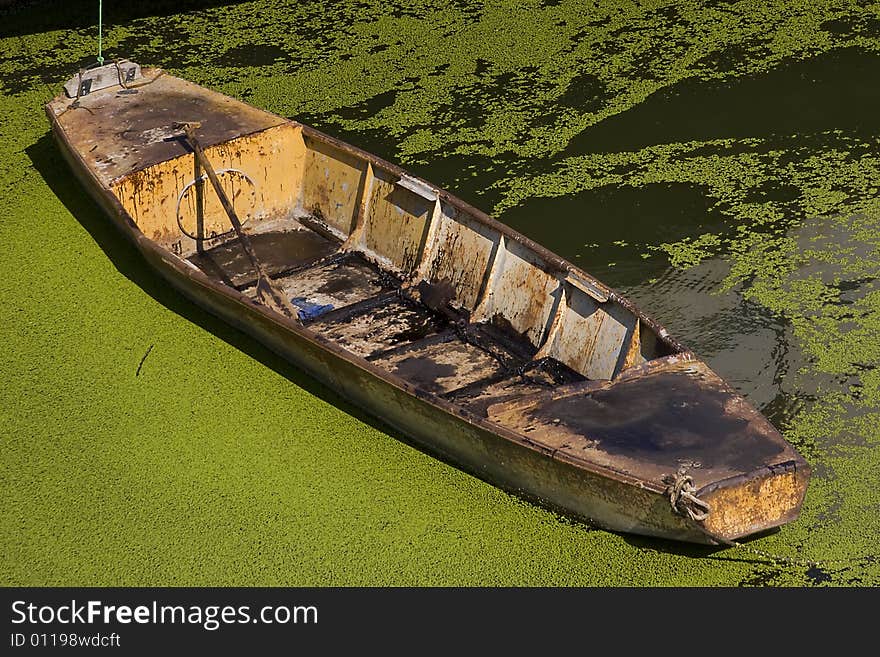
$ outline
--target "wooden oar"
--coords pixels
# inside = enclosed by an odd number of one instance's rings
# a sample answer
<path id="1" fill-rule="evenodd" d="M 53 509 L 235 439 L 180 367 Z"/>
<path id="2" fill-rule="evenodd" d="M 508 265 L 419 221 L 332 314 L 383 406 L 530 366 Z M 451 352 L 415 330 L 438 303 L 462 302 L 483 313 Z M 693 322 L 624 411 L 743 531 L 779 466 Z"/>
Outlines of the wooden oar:
<path id="1" fill-rule="evenodd" d="M 284 294 L 275 287 L 258 260 L 248 235 L 244 232 L 243 228 L 212 166 L 194 133 L 195 124 L 184 123 L 180 125 L 199 163 L 206 173 L 245 251 L 253 266 L 258 278 L 256 289 L 258 301 L 295 320 L 299 321 L 298 312 L 287 299 Z"/>

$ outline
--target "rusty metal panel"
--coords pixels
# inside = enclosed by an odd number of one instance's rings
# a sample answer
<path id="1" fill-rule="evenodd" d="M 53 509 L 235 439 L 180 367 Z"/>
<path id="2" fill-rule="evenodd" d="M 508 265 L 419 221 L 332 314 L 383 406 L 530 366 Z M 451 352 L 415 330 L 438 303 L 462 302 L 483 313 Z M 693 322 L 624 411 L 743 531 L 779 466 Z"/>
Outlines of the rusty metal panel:
<path id="1" fill-rule="evenodd" d="M 500 233 L 482 224 L 448 204 L 443 203 L 437 220 L 439 224 L 435 229 L 433 242 L 426 247 L 428 251 L 423 270 L 425 278 L 430 282 L 449 281 L 452 285 L 459 303 L 470 311 L 476 306 L 493 253 L 493 248 L 500 238 Z"/>
<path id="2" fill-rule="evenodd" d="M 412 347 L 401 350 L 375 360 L 374 363 L 423 390 L 435 393 L 443 393 L 462 388 L 476 381 L 498 375 L 503 371 L 500 363 L 478 347 L 457 339 L 454 333 L 443 339 L 430 339 L 415 343 Z"/>
<path id="3" fill-rule="evenodd" d="M 548 354 L 579 373 L 584 374 L 588 369 L 588 365 L 599 330 L 606 314 L 599 310 L 598 303 L 585 293 L 567 285 L 564 305 L 560 310 L 561 316 L 558 330 L 549 349 Z"/>
<path id="4" fill-rule="evenodd" d="M 640 362 L 645 362 L 664 355 L 669 351 L 663 348 L 655 332 L 646 324 L 640 321 Z"/>
<path id="5" fill-rule="evenodd" d="M 544 382 L 532 378 L 528 379 L 521 377 L 507 377 L 499 381 L 479 386 L 475 388 L 468 388 L 446 397 L 453 403 L 461 406 L 482 417 L 488 417 L 487 409 L 492 406 L 501 402 L 530 397 L 547 391 L 548 387 Z"/>
<path id="6" fill-rule="evenodd" d="M 335 317 L 321 318 L 308 327 L 312 330 L 321 334 L 353 353 L 366 358 L 372 357 L 390 349 L 436 335 L 442 329 L 442 322 L 435 316 L 424 308 L 397 298 L 393 298 L 364 312 L 356 314 L 345 320 L 341 320 Z"/>
<path id="7" fill-rule="evenodd" d="M 579 289 L 570 286 L 566 288 L 565 302 L 558 330 L 548 351 L 551 356 L 590 379 L 611 379 L 626 354 L 622 353 L 629 345 L 629 341 L 637 322 L 637 318 L 613 302 L 601 304 Z"/>
<path id="8" fill-rule="evenodd" d="M 628 333 L 629 346 L 615 376 L 620 374 L 629 368 L 638 366 L 655 359 L 672 353 L 660 340 L 652 327 L 640 319 L 636 322 L 632 331 Z"/>
<path id="9" fill-rule="evenodd" d="M 313 306 L 324 306 L 327 311 L 344 307 L 364 300 L 379 294 L 385 290 L 374 268 L 359 259 L 352 259 L 347 261 L 330 263 L 309 268 L 277 279 L 277 284 L 289 298 L 307 303 Z"/>
<path id="10" fill-rule="evenodd" d="M 560 290 L 560 280 L 543 270 L 544 263 L 526 247 L 518 242 L 505 240 L 496 257 L 497 262 L 488 285 L 486 298 L 475 313 L 475 319 L 500 319 L 508 322 L 513 330 L 522 334 L 536 347 L 540 344 L 547 328 Z"/>
<path id="11" fill-rule="evenodd" d="M 625 356 L 623 352 L 629 343 L 629 339 L 637 323 L 637 318 L 619 305 L 611 303 L 601 305 L 600 311 L 604 312 L 605 316 L 599 328 L 585 371 L 581 372 L 587 377 L 593 379 L 609 379 L 616 375 L 618 366 Z"/>
<path id="12" fill-rule="evenodd" d="M 349 235 L 353 227 L 361 196 L 365 170 L 367 165 L 366 161 L 319 140 L 306 137 L 305 169 L 302 188 L 301 206 L 304 210 L 325 221 L 344 235 Z"/>
<path id="13" fill-rule="evenodd" d="M 329 255 L 336 249 L 337 243 L 325 239 L 310 230 L 280 230 L 249 234 L 250 245 L 263 271 L 271 277 L 290 269 Z M 208 276 L 222 283 L 240 288 L 257 284 L 259 276 L 239 239 L 233 237 L 216 246 L 190 255 L 187 260 L 204 272 Z"/>
<path id="14" fill-rule="evenodd" d="M 190 236 L 205 236 L 209 246 L 211 237 L 227 234 L 231 229 L 228 218 L 210 184 L 198 185 L 193 155 L 186 154 L 132 173 L 116 182 L 111 189 L 144 234 L 182 255 L 194 251 L 195 240 Z M 287 216 L 293 208 L 302 184 L 304 146 L 299 125 L 283 124 L 258 133 L 242 137 L 204 149 L 215 170 L 227 172 L 220 175 L 220 180 L 237 213 L 246 227 L 265 221 Z"/>
<path id="15" fill-rule="evenodd" d="M 363 246 L 367 252 L 407 276 L 414 270 L 418 263 L 419 255 L 434 204 L 408 189 L 397 185 L 398 176 L 377 168 L 374 168 L 374 179 L 367 206 L 367 214 L 364 220 Z"/>
<path id="16" fill-rule="evenodd" d="M 615 376 L 619 373 L 644 362 L 641 352 L 640 325 L 640 321 L 635 321 L 632 330 L 628 332 L 628 336 L 621 351 L 621 356 L 618 362 L 618 368 Z"/>

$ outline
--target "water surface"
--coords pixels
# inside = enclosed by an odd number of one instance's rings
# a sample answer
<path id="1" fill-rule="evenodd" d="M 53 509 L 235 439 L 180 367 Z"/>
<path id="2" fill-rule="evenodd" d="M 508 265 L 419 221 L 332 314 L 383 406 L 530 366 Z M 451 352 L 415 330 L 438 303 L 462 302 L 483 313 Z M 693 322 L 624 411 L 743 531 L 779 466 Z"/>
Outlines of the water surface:
<path id="1" fill-rule="evenodd" d="M 815 469 L 800 520 L 751 544 L 781 555 L 827 561 L 820 569 L 776 564 L 744 551 L 716 551 L 596 531 L 510 496 L 415 449 L 252 341 L 181 299 L 162 284 L 72 182 L 48 134 L 41 107 L 80 64 L 94 57 L 96 30 L 74 10 L 91 11 L 91 3 L 35 7 L 7 15 L 0 43 L 0 172 L 3 339 L 1 414 L 5 429 L 2 526 L 5 584 L 207 584 L 878 585 L 878 471 L 880 464 L 880 292 L 879 128 L 880 10 L 876 4 L 754 2 L 305 2 L 257 0 L 194 8 L 194 4 L 106 10 L 106 55 L 131 57 L 307 123 L 398 163 L 459 195 L 626 293 L 763 411 Z"/>

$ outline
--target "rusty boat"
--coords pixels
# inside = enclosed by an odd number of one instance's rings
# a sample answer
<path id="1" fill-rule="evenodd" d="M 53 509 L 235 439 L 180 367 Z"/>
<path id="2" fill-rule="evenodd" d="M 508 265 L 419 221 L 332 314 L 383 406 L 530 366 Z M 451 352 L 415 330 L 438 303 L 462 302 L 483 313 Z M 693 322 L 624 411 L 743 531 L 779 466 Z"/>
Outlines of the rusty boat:
<path id="1" fill-rule="evenodd" d="M 45 108 L 57 143 L 75 175 L 153 268 L 191 300 L 252 336 L 430 452 L 495 485 L 605 529 L 697 543 L 723 544 L 788 523 L 798 517 L 810 474 L 807 462 L 754 407 L 633 303 L 577 267 L 436 186 L 362 150 L 304 125 L 154 69 L 119 60 L 77 73 Z"/>

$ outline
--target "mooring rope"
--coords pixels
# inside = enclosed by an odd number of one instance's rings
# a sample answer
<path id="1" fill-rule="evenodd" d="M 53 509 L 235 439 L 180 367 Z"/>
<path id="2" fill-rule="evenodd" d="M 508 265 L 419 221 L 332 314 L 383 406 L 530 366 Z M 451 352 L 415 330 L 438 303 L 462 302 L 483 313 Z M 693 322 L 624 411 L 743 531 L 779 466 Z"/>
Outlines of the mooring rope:
<path id="1" fill-rule="evenodd" d="M 716 535 L 703 528 L 704 533 L 718 543 L 733 548 L 739 548 L 757 556 L 785 565 L 812 568 L 818 568 L 836 565 L 849 564 L 862 564 L 875 563 L 879 558 L 875 555 L 866 555 L 858 557 L 835 559 L 812 560 L 785 556 L 758 549 L 734 540 L 724 538 Z"/>
<path id="2" fill-rule="evenodd" d="M 696 496 L 696 489 L 693 484 L 693 478 L 686 474 L 685 467 L 680 467 L 676 475 L 669 475 L 663 479 L 667 486 L 666 493 L 669 498 L 672 508 L 678 515 L 684 515 L 697 522 L 705 520 L 709 515 L 711 509 L 710 505 Z"/>
<path id="3" fill-rule="evenodd" d="M 726 539 L 704 530 L 707 535 L 720 544 L 734 548 L 739 548 L 758 556 L 769 560 L 773 562 L 780 563 L 791 566 L 796 566 L 812 568 L 817 568 L 834 562 L 830 561 L 816 561 L 805 559 L 801 559 L 784 556 L 757 549 L 734 540 Z"/>

